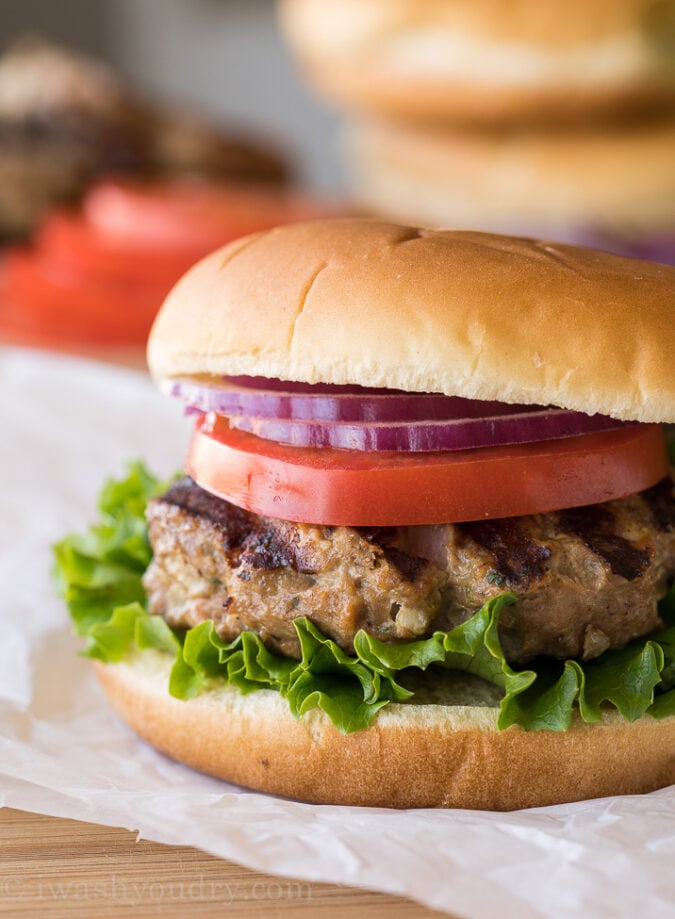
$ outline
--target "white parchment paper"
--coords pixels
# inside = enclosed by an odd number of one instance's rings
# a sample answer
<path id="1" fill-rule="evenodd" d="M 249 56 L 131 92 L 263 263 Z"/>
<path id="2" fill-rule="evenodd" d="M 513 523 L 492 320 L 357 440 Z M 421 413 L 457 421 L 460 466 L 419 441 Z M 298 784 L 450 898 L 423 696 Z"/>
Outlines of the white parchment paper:
<path id="1" fill-rule="evenodd" d="M 617 798 L 508 814 L 455 811 L 394 811 L 304 805 L 244 791 L 204 777 L 166 759 L 141 743 L 107 707 L 87 661 L 79 657 L 64 607 L 52 594 L 50 543 L 92 521 L 96 496 L 104 477 L 121 473 L 128 458 L 141 457 L 158 473 L 167 474 L 180 465 L 190 427 L 176 404 L 160 396 L 143 376 L 131 371 L 25 351 L 0 351 L 0 805 L 138 830 L 141 836 L 164 843 L 192 845 L 259 870 L 311 880 L 345 883 L 412 897 L 428 905 L 471 919 L 633 917 L 658 919 L 675 914 L 675 787 L 643 797 Z"/>

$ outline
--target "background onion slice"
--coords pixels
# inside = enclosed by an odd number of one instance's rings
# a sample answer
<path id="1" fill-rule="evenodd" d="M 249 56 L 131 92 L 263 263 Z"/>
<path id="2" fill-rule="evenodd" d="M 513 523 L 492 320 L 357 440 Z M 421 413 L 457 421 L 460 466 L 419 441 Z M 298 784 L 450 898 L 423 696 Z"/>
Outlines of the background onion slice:
<path id="1" fill-rule="evenodd" d="M 371 452 L 429 452 L 463 450 L 484 447 L 511 445 L 563 438 L 622 427 L 624 423 L 599 415 L 589 416 L 582 413 L 555 409 L 518 412 L 480 418 L 459 417 L 452 420 L 399 423 L 333 423 L 279 419 L 252 418 L 248 416 L 229 416 L 230 427 L 282 444 L 299 447 L 324 447 Z"/>
<path id="2" fill-rule="evenodd" d="M 666 230 L 661 232 L 645 233 L 620 233 L 599 228 L 583 232 L 577 240 L 578 244 L 638 259 L 652 261 L 669 265 L 675 265 L 675 232 Z"/>
<path id="3" fill-rule="evenodd" d="M 186 378 L 168 379 L 161 384 L 165 393 L 181 399 L 189 406 L 205 413 L 212 412 L 229 416 L 321 422 L 394 423 L 452 420 L 458 418 L 472 418 L 541 411 L 541 406 L 519 405 L 473 400 L 430 393 L 415 393 L 393 390 L 325 384 L 314 385 L 251 377 L 231 377 L 219 383 Z"/>

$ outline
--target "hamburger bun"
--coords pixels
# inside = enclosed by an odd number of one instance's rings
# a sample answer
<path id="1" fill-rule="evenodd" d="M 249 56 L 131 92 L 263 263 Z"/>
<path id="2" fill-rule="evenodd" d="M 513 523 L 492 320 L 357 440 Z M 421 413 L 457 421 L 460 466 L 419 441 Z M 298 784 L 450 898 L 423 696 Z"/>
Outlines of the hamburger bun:
<path id="1" fill-rule="evenodd" d="M 449 230 L 434 231 L 364 220 L 342 219 L 293 224 L 240 239 L 200 261 L 172 290 L 154 324 L 147 351 L 150 369 L 154 377 L 252 375 L 313 383 L 354 384 L 515 403 L 550 404 L 591 414 L 598 412 L 622 419 L 656 422 L 675 422 L 675 376 L 672 371 L 675 335 L 672 316 L 675 269 L 549 242 Z"/>
<path id="2" fill-rule="evenodd" d="M 343 736 L 320 710 L 309 711 L 300 721 L 293 718 L 279 693 L 265 690 L 244 696 L 232 686 L 221 686 L 188 701 L 173 699 L 167 692 L 169 669 L 165 656 L 148 650 L 120 664 L 95 663 L 96 673 L 112 706 L 142 738 L 167 755 L 207 774 L 261 791 L 315 803 L 380 807 L 453 807 L 504 811 L 620 794 L 641 794 L 674 782 L 673 747 L 675 743 L 675 717 L 657 720 L 647 715 L 632 723 L 607 711 L 601 723 L 589 725 L 577 718 L 566 732 L 527 732 L 515 726 L 501 732 L 496 729 L 496 708 L 490 706 L 390 704 L 368 730 Z"/>
<path id="3" fill-rule="evenodd" d="M 675 37 L 675 4 L 670 0 L 570 0 L 534 4 L 529 0 L 460 0 L 450 3 L 434 0 L 281 0 L 281 24 L 307 78 L 326 98 L 342 106 L 389 116 L 444 121 L 494 122 L 499 120 L 576 118 L 662 108 L 675 103 L 675 72 L 671 66 Z"/>
<path id="4" fill-rule="evenodd" d="M 367 211 L 385 218 L 431 226 L 458 226 L 507 233 L 523 233 L 583 244 L 595 232 L 607 231 L 630 238 L 675 236 L 675 120 L 671 118 L 608 126 L 549 131 L 521 129 L 481 131 L 436 130 L 383 122 L 354 124 L 346 136 L 346 151 L 350 166 L 354 199 Z"/>

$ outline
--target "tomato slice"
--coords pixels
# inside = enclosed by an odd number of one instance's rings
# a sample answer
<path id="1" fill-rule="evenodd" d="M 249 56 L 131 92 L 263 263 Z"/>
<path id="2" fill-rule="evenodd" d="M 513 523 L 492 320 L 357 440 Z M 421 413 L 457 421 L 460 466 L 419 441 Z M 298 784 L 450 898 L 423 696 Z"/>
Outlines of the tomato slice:
<path id="1" fill-rule="evenodd" d="M 223 416 L 199 416 L 186 461 L 186 470 L 202 488 L 239 506 L 262 515 L 315 524 L 363 526 L 386 526 L 443 523 L 522 515 L 609 501 L 650 487 L 667 474 L 668 464 L 663 433 L 659 425 L 637 425 L 610 431 L 526 445 L 436 453 L 370 453 L 285 446 L 230 428 Z"/>
<path id="2" fill-rule="evenodd" d="M 205 254 L 240 236 L 282 224 L 327 214 L 327 207 L 310 200 L 263 186 L 189 181 L 179 181 L 160 183 L 140 183 L 106 181 L 93 188 L 87 196 L 83 206 L 85 215 L 91 226 L 112 239 L 117 238 L 142 247 L 197 248 Z"/>
<path id="3" fill-rule="evenodd" d="M 201 247 L 189 247 L 184 250 L 149 245 L 139 246 L 136 242 L 110 237 L 98 230 L 79 215 L 57 211 L 48 217 L 37 234 L 36 245 L 42 257 L 54 271 L 66 271 L 84 278 L 95 277 L 109 284 L 121 276 L 141 280 L 160 280 L 170 287 L 195 262 L 210 251 Z"/>
<path id="4" fill-rule="evenodd" d="M 23 330 L 34 334 L 41 331 L 46 339 L 55 334 L 57 339 L 77 342 L 106 340 L 118 343 L 140 343 L 145 342 L 156 313 L 171 285 L 147 282 L 142 284 L 120 277 L 115 284 L 106 285 L 65 272 L 54 274 L 37 253 L 30 250 L 15 249 L 8 252 L 3 259 L 1 275 L 2 297 L 0 304 L 0 329 Z"/>

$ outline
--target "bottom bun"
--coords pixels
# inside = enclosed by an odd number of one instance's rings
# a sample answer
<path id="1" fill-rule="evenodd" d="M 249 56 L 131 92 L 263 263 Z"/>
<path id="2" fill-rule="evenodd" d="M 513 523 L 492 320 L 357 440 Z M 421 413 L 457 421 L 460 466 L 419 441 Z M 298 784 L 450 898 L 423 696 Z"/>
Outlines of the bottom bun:
<path id="1" fill-rule="evenodd" d="M 291 715 L 284 699 L 276 692 L 264 690 L 244 696 L 234 687 L 222 686 L 185 702 L 174 698 L 167 691 L 170 657 L 148 650 L 117 664 L 95 663 L 97 674 L 114 708 L 142 738 L 162 752 L 198 770 L 249 788 L 314 803 L 405 808 L 452 807 L 503 811 L 620 794 L 641 794 L 675 783 L 675 717 L 657 720 L 647 715 L 631 724 L 612 711 L 605 714 L 601 723 L 590 725 L 577 720 L 566 733 L 526 732 L 518 727 L 497 731 L 495 707 L 391 704 L 381 711 L 370 729 L 348 735 L 339 734 L 323 713 L 315 709 L 298 721 Z"/>

